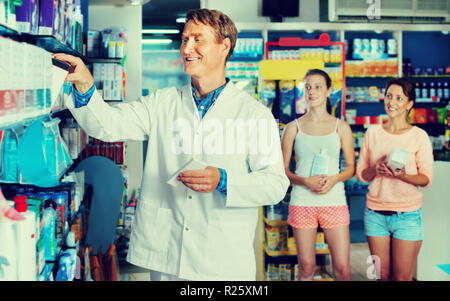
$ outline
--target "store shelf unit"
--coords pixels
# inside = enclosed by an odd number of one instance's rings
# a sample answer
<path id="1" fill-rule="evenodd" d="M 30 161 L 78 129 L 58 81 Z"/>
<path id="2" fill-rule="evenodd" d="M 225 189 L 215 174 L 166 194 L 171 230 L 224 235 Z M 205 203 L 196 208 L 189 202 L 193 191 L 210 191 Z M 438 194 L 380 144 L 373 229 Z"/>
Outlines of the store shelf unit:
<path id="1" fill-rule="evenodd" d="M 259 280 L 268 281 L 278 280 L 287 281 L 296 281 L 296 273 L 298 273 L 297 252 L 294 241 L 292 229 L 285 219 L 269 220 L 264 212 L 267 208 L 260 207 L 260 219 L 262 222 L 260 226 L 259 267 Z M 321 281 L 326 280 L 334 280 L 330 274 L 331 270 L 331 262 L 330 258 L 323 258 L 322 254 L 329 257 L 330 252 L 324 243 L 324 237 L 323 232 L 318 232 L 315 252 L 317 257 L 317 263 L 315 275 L 315 280 Z"/>
<path id="2" fill-rule="evenodd" d="M 77 155 L 71 157 L 67 141 L 61 128 L 60 121 L 73 116 L 63 105 L 63 99 L 71 86 L 65 85 L 60 94 L 56 97 L 51 90 L 52 78 L 52 66 L 51 53 L 59 52 L 77 56 L 85 61 L 83 54 L 73 49 L 51 35 L 34 35 L 23 33 L 0 24 L 0 41 L 5 48 L 1 48 L 0 66 L 5 69 L 0 84 L 0 186 L 8 200 L 25 195 L 29 211 L 35 212 L 37 225 L 46 217 L 45 225 L 37 228 L 32 237 L 36 245 L 36 272 L 33 276 L 38 280 L 53 280 L 58 277 L 59 259 L 69 255 L 63 252 L 69 231 L 74 232 L 76 241 L 82 239 L 86 231 L 89 202 L 85 200 L 83 173 L 74 172 L 70 164 Z M 55 228 L 54 234 L 50 228 L 47 212 L 50 207 L 55 209 Z M 38 152 L 39 156 L 30 156 L 31 152 Z M 7 137 L 7 133 L 13 131 L 15 135 Z M 55 242 L 50 239 L 51 235 L 55 235 Z M 65 165 L 59 164 L 62 157 Z M 18 149 L 22 149 L 20 159 Z M 56 280 L 63 280 L 65 276 Z M 7 277 L 13 277 L 10 273 Z M 39 131 L 42 127 L 41 136 Z"/>
<path id="3" fill-rule="evenodd" d="M 269 50 L 272 47 L 280 47 L 283 49 L 290 49 L 298 52 L 293 54 L 287 50 L 287 57 L 281 57 L 281 59 L 296 59 L 307 60 L 316 59 L 324 62 L 324 66 L 319 69 L 324 69 L 330 76 L 332 80 L 332 86 L 333 90 L 330 99 L 333 108 L 340 102 L 339 110 L 337 110 L 341 116 L 345 115 L 345 94 L 342 92 L 345 91 L 345 77 L 343 76 L 345 73 L 345 43 L 338 41 L 330 41 L 330 35 L 326 33 L 321 33 L 318 39 L 305 39 L 298 37 L 280 37 L 278 41 L 269 41 L 265 43 L 265 59 L 276 59 Z M 296 113 L 301 114 L 298 109 L 296 107 Z M 297 80 L 301 80 L 304 78 L 294 78 Z M 336 47 L 338 49 L 332 49 Z M 337 67 L 338 71 L 335 71 Z"/>
<path id="4" fill-rule="evenodd" d="M 88 63 L 87 64 L 95 80 L 95 86 L 106 102 L 122 102 L 125 100 L 126 84 L 126 74 L 125 65 L 126 55 L 122 58 L 111 58 L 91 57 L 87 58 Z"/>

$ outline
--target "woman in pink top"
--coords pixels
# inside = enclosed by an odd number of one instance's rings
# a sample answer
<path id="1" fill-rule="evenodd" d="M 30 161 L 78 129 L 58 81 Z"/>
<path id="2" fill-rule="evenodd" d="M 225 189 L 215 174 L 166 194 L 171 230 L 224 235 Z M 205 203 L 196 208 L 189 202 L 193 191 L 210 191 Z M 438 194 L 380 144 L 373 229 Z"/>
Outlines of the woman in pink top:
<path id="1" fill-rule="evenodd" d="M 406 79 L 391 79 L 386 86 L 384 105 L 388 118 L 387 123 L 370 127 L 365 134 L 356 171 L 358 178 L 364 182 L 371 182 L 367 196 L 367 202 L 364 219 L 366 233 L 371 253 L 374 257 L 374 261 L 379 280 L 411 280 L 423 238 L 422 209 L 422 193 L 417 187 L 428 187 L 432 180 L 433 153 L 429 137 L 425 131 L 408 123 L 407 116 L 415 101 L 415 94 L 414 87 Z M 394 169 L 387 161 L 388 156 L 395 147 L 408 151 L 405 167 L 399 170 Z"/>

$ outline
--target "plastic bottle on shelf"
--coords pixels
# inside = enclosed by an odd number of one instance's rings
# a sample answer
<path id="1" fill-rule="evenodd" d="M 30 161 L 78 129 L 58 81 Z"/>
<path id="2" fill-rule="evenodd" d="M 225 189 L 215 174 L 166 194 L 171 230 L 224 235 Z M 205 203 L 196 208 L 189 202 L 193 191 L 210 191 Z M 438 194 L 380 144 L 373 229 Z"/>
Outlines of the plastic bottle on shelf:
<path id="1" fill-rule="evenodd" d="M 432 82 L 430 84 L 430 96 L 431 98 L 436 97 L 436 91 L 435 84 L 436 83 Z"/>
<path id="2" fill-rule="evenodd" d="M 448 82 L 444 82 L 443 94 L 445 99 L 449 99 L 450 97 L 450 92 Z"/>
<path id="3" fill-rule="evenodd" d="M 438 98 L 441 99 L 442 99 L 444 95 L 443 91 L 442 82 L 438 82 L 437 85 L 436 93 Z"/>
<path id="4" fill-rule="evenodd" d="M 420 84 L 421 83 L 417 82 L 415 84 L 415 90 L 416 98 L 420 98 L 421 96 L 420 97 L 421 93 Z"/>
<path id="5" fill-rule="evenodd" d="M 15 224 L 15 233 L 17 248 L 17 266 L 18 270 L 17 273 L 19 281 L 36 281 L 36 217 L 35 212 L 28 210 L 27 197 L 25 196 L 14 196 L 15 208 L 18 212 L 25 216 L 25 220 L 19 222 Z"/>
<path id="6" fill-rule="evenodd" d="M 421 98 L 427 98 L 429 97 L 427 83 L 425 82 L 422 83 L 421 94 Z"/>

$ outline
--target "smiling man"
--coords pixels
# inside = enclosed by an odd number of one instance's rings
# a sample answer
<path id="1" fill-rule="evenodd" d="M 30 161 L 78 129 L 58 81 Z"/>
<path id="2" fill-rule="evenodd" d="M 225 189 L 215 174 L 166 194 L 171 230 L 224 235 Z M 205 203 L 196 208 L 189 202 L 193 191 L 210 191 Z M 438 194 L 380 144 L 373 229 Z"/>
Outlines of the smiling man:
<path id="1" fill-rule="evenodd" d="M 92 76 L 80 59 L 59 53 L 53 56 L 72 64 L 74 70 L 66 79 L 74 84 L 74 100 L 70 99 L 67 105 L 78 122 L 89 135 L 105 141 L 149 140 L 141 187 L 141 193 L 132 230 L 127 260 L 134 264 L 151 270 L 151 280 L 256 280 L 256 260 L 253 246 L 258 219 L 258 208 L 263 205 L 276 204 L 284 197 L 290 182 L 284 172 L 278 128 L 271 112 L 265 107 L 225 78 L 225 63 L 232 54 L 237 38 L 237 30 L 231 19 L 219 11 L 203 9 L 188 12 L 180 50 L 186 74 L 190 75 L 192 84 L 179 88 L 174 87 L 159 90 L 136 101 L 110 105 L 105 103 L 96 89 Z M 202 163 L 207 168 L 179 171 L 191 160 Z M 244 126 L 230 136 L 226 124 L 254 124 L 259 126 Z M 235 152 L 222 152 L 209 149 L 212 144 L 224 145 L 223 149 L 240 149 Z M 178 180 L 174 186 L 167 183 L 175 175 Z M 204 143 L 204 137 L 208 138 L 215 143 Z M 256 149 L 254 143 L 265 146 Z M 214 124 L 214 135 L 209 135 Z M 180 152 L 175 149 L 192 150 Z"/>

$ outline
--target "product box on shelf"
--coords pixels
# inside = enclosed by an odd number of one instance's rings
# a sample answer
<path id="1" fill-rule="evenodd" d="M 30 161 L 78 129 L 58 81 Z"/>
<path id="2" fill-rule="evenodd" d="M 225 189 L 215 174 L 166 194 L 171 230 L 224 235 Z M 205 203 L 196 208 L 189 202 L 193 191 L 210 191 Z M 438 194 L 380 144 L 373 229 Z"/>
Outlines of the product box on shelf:
<path id="1" fill-rule="evenodd" d="M 95 31 L 89 30 L 87 34 L 87 56 L 90 57 L 100 57 L 101 55 L 102 39 L 101 35 L 101 31 Z"/>
<path id="2" fill-rule="evenodd" d="M 23 33 L 30 33 L 31 29 L 31 0 L 22 0 L 22 5 L 16 6 L 16 22 L 18 31 L 22 32 Z"/>
<path id="3" fill-rule="evenodd" d="M 73 4 L 73 0 L 67 0 L 65 1 L 64 10 L 64 21 L 63 19 L 64 24 L 63 41 L 66 45 L 71 46 L 72 38 L 72 24 Z"/>
<path id="4" fill-rule="evenodd" d="M 55 24 L 59 24 L 58 13 L 58 6 L 59 2 L 54 0 L 40 0 L 39 15 L 39 29 L 38 31 L 39 35 L 53 35 L 56 31 Z"/>

